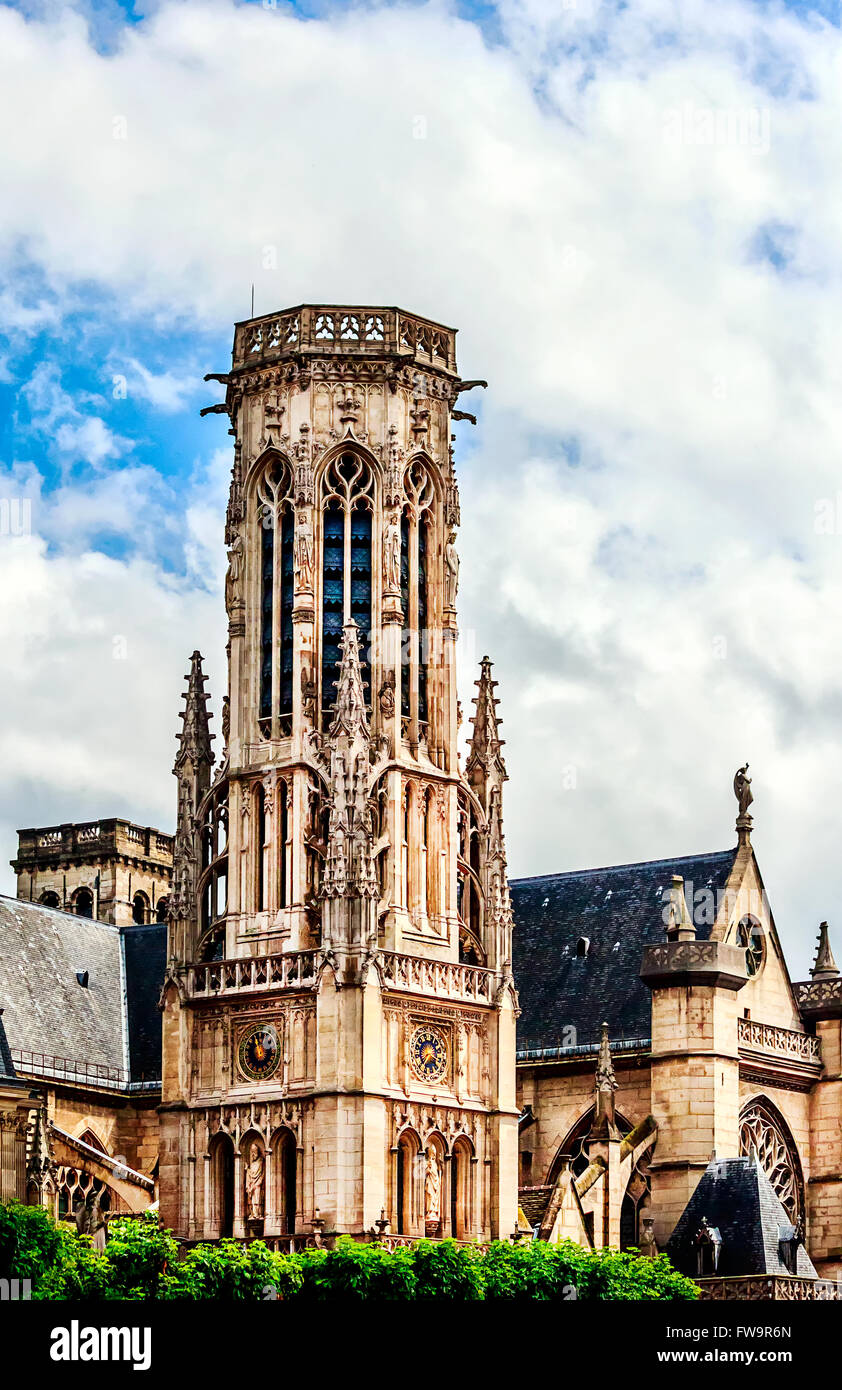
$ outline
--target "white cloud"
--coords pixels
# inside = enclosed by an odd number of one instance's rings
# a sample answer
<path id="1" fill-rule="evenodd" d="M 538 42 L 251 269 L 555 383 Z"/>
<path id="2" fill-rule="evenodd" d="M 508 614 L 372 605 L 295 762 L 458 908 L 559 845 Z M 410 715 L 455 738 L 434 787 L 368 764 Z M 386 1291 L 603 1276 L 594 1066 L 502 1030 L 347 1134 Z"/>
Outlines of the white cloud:
<path id="1" fill-rule="evenodd" d="M 459 444 L 463 507 L 461 620 L 468 640 L 496 655 L 509 758 L 508 839 L 515 873 L 719 848 L 732 838 L 731 773 L 747 757 L 755 774 L 757 840 L 777 917 L 803 971 L 815 925 L 842 887 L 833 849 L 838 830 L 825 808 L 842 773 L 842 659 L 835 636 L 842 565 L 842 528 L 816 532 L 816 504 L 842 491 L 838 244 L 842 233 L 840 35 L 821 21 L 747 3 L 649 0 L 627 7 L 503 0 L 499 12 L 506 44 L 493 48 L 445 7 L 366 9 L 306 23 L 282 11 L 215 3 L 166 4 L 104 55 L 89 45 L 83 21 L 66 9 L 40 23 L 0 10 L 0 110 L 28 112 L 26 141 L 7 141 L 0 155 L 0 180 L 16 194 L 0 206 L 0 249 L 11 259 L 23 244 L 56 297 L 87 280 L 151 324 L 224 328 L 247 314 L 252 281 L 258 312 L 301 301 L 401 303 L 458 326 L 462 370 L 491 380 L 470 452 Z M 25 609 L 77 672 L 121 618 L 110 606 L 99 637 L 84 626 L 92 585 L 107 586 L 130 615 L 149 614 L 141 667 L 161 676 L 147 711 L 143 687 L 102 666 L 87 707 L 60 708 L 56 684 L 23 643 L 20 699 L 3 717 L 13 745 L 58 720 L 81 752 L 30 739 L 27 766 L 43 811 L 72 766 L 65 815 L 98 814 L 110 786 L 131 787 L 136 725 L 168 762 L 177 676 L 208 615 L 206 591 L 186 583 L 175 602 L 163 572 L 137 559 L 106 573 L 38 550 L 12 576 L 36 593 Z M 219 578 L 222 465 L 215 460 L 219 503 L 194 494 L 186 538 L 197 569 L 212 558 Z M 181 409 L 191 389 L 191 365 L 176 360 L 155 374 L 135 363 L 136 388 L 157 409 Z M 128 469 L 125 486 L 141 488 L 151 521 L 167 511 L 154 482 Z M 762 228 L 777 228 L 783 262 L 764 261 Z M 85 513 L 84 494 L 63 494 L 67 517 Z M 140 769 L 142 806 L 156 804 L 148 768 Z M 713 113 L 712 140 L 699 140 L 699 113 Z M 110 721 L 110 754 L 100 753 L 99 719 Z M 577 767 L 576 790 L 560 790 L 570 765 Z M 565 463 L 561 443 L 577 441 L 574 463 Z M 86 441 L 104 459 L 109 439 Z M 72 413 L 58 427 L 84 428 Z"/>

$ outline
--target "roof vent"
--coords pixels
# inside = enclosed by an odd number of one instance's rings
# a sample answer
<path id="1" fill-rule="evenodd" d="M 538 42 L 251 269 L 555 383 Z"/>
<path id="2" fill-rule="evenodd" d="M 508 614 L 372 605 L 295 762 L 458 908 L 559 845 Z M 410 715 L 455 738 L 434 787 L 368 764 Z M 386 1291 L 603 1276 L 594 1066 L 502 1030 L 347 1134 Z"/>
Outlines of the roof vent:
<path id="1" fill-rule="evenodd" d="M 77 971 L 76 976 L 77 982 L 81 988 L 87 989 L 89 984 L 89 973 L 86 969 L 85 971 Z"/>
<path id="2" fill-rule="evenodd" d="M 576 957 L 583 958 L 589 954 L 590 948 L 590 942 L 589 938 L 582 936 L 577 940 L 576 947 Z"/>

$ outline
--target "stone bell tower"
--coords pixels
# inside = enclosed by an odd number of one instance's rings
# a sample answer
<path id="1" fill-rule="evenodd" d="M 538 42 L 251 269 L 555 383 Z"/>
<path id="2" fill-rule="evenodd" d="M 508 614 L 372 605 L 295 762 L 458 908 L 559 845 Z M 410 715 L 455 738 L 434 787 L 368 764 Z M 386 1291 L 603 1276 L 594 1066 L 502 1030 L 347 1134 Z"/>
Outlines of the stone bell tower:
<path id="1" fill-rule="evenodd" d="M 175 768 L 179 791 L 168 975 L 164 990 L 164 1091 L 161 1112 L 161 1211 L 164 1222 L 189 1239 L 256 1235 L 298 1242 L 332 1232 L 483 1239 L 510 1234 L 516 1222 L 515 992 L 511 972 L 511 929 L 501 799 L 504 770 L 490 661 L 482 663 L 467 774 L 458 765 L 455 671 L 458 497 L 450 429 L 460 393 L 476 385 L 457 376 L 454 331 L 394 308 L 300 307 L 236 325 L 231 371 L 218 376 L 235 445 L 227 521 L 228 694 L 223 703 L 221 756 L 212 755 L 200 656 L 194 653 Z"/>

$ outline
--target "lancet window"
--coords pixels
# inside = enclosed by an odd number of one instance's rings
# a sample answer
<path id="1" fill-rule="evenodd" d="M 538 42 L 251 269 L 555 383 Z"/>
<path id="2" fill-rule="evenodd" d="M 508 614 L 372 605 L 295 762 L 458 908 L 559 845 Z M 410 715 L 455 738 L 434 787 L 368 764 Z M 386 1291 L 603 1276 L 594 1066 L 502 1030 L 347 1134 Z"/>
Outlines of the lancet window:
<path id="1" fill-rule="evenodd" d="M 276 455 L 267 464 L 256 489 L 257 518 L 260 529 L 259 618 L 259 718 L 261 731 L 266 737 L 291 731 L 293 678 L 294 532 L 291 469 L 285 460 Z"/>
<path id="2" fill-rule="evenodd" d="M 374 475 L 366 460 L 356 453 L 347 452 L 330 461 L 322 479 L 322 555 L 321 706 L 327 724 L 327 713 L 335 704 L 343 624 L 351 618 L 358 624 L 362 674 L 367 702 L 371 704 L 370 650 L 372 635 L 372 522 L 374 491 Z"/>

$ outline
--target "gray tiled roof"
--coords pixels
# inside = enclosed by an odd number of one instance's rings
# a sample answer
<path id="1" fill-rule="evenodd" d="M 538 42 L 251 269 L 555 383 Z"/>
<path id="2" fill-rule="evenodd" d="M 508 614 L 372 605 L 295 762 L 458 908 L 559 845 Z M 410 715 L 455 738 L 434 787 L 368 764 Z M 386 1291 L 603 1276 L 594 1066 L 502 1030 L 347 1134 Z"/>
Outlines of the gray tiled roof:
<path id="1" fill-rule="evenodd" d="M 0 1081 L 5 1080 L 13 1080 L 16 1074 L 12 1060 L 3 1022 L 2 1013 L 2 1009 L 0 1009 Z"/>
<path id="2" fill-rule="evenodd" d="M 514 915 L 513 968 L 522 1012 L 518 1024 L 518 1048 L 553 1047 L 570 1040 L 569 1029 L 574 1029 L 577 1046 L 599 1042 L 601 1021 L 608 1020 L 611 1041 L 648 1037 L 651 1030 L 650 992 L 639 978 L 644 945 L 664 939 L 664 895 L 675 873 L 684 878 L 687 896 L 707 890 L 713 898 L 726 887 L 737 849 L 723 852 L 515 880 L 510 885 Z M 588 954 L 578 958 L 575 947 L 580 937 L 589 940 Z M 697 922 L 697 935 L 707 938 L 713 922 Z"/>
<path id="3" fill-rule="evenodd" d="M 692 1277 L 697 1271 L 695 1239 L 704 1217 L 711 1228 L 718 1228 L 722 1239 L 717 1274 L 722 1277 L 760 1274 L 787 1275 L 790 1271 L 781 1256 L 781 1240 L 794 1233 L 788 1217 L 765 1172 L 753 1156 L 711 1161 L 681 1217 L 667 1245 L 667 1252 L 674 1266 Z M 817 1273 L 803 1246 L 798 1245 L 796 1274 L 814 1279 Z"/>
<path id="4" fill-rule="evenodd" d="M 122 928 L 14 898 L 0 897 L 0 999 L 10 1048 L 126 1072 L 160 1075 L 160 1017 L 155 1004 L 163 975 L 165 928 Z M 126 952 L 122 939 L 133 933 L 142 934 L 143 945 L 138 938 Z M 84 985 L 76 978 L 88 974 Z"/>

